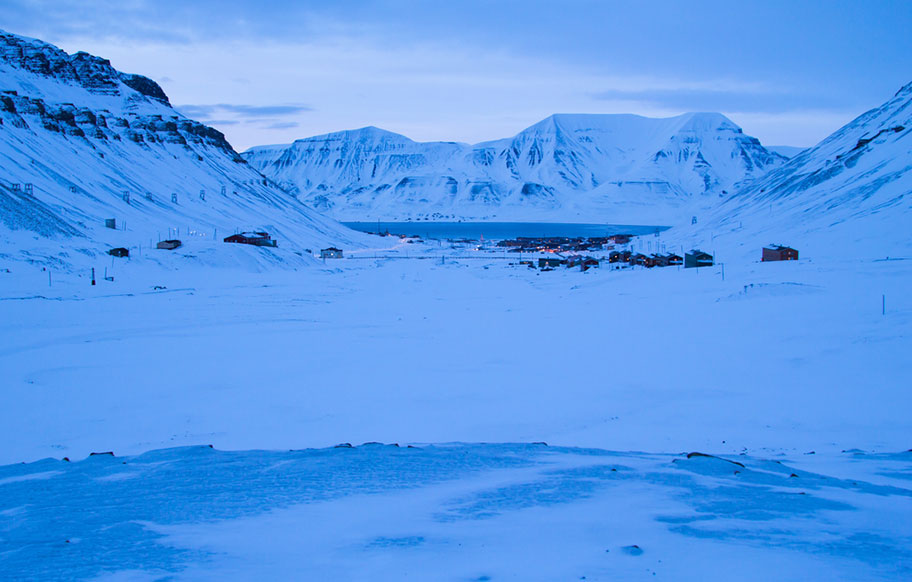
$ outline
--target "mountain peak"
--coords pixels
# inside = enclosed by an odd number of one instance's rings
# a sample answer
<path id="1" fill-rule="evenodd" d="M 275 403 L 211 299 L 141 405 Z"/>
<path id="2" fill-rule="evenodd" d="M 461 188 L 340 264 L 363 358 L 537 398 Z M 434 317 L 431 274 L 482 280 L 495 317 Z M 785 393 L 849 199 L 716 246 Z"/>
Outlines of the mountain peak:
<path id="1" fill-rule="evenodd" d="M 382 141 L 405 142 L 414 143 L 414 141 L 403 135 L 374 126 L 366 126 L 360 128 L 345 130 L 312 136 L 296 140 L 294 143 L 310 143 L 320 141 L 353 141 L 357 142 L 372 141 Z"/>
<path id="2" fill-rule="evenodd" d="M 47 98 L 50 96 L 34 94 L 35 78 L 58 82 L 86 90 L 89 94 L 105 97 L 125 97 L 129 100 L 147 100 L 170 107 L 168 97 L 159 85 L 147 77 L 119 72 L 113 68 L 109 60 L 80 51 L 71 55 L 51 44 L 35 39 L 20 36 L 0 30 L 0 63 L 11 67 L 10 74 L 4 75 L 5 89 L 16 90 Z M 61 96 L 63 87 L 50 83 L 41 83 L 42 88 L 47 89 L 56 97 L 50 101 L 80 101 L 81 97 L 71 95 Z"/>
<path id="3" fill-rule="evenodd" d="M 247 161 L 315 207 L 357 220 L 376 217 L 373 212 L 381 211 L 384 218 L 460 216 L 465 218 L 506 217 L 525 219 L 533 214 L 568 217 L 581 210 L 602 212 L 617 217 L 621 208 L 632 212 L 685 205 L 732 190 L 737 183 L 755 177 L 786 160 L 765 150 L 756 139 L 743 135 L 739 127 L 719 113 L 692 113 L 670 118 L 655 119 L 631 114 L 556 113 L 508 138 L 470 145 L 450 142 L 420 143 L 374 126 L 306 138 L 289 147 L 252 148 L 242 155 Z"/>

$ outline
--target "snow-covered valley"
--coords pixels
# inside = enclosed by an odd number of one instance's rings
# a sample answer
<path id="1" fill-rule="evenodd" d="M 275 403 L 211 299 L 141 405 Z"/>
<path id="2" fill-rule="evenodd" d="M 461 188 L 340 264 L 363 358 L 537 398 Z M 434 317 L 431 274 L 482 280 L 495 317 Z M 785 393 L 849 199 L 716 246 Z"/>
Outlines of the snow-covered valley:
<path id="1" fill-rule="evenodd" d="M 92 288 L 83 277 L 62 275 L 49 288 L 39 268 L 3 273 L 0 360 L 6 378 L 1 419 L 4 463 L 0 480 L 4 572 L 44 579 L 292 579 L 380 580 L 615 579 L 713 580 L 736 568 L 743 579 L 895 580 L 909 575 L 910 456 L 908 420 L 912 305 L 905 291 L 912 277 L 912 261 L 729 262 L 722 268 L 538 272 L 489 254 L 489 259 L 341 259 L 305 271 L 253 273 L 227 268 L 165 270 L 136 258 L 119 267 L 117 281 Z M 49 557 L 68 553 L 81 565 L 62 572 Z M 360 446 L 353 450 L 326 447 L 367 442 L 397 443 L 400 447 Z M 729 459 L 685 458 L 696 451 Z M 439 443 L 526 443 L 444 446 Z"/>
<path id="2" fill-rule="evenodd" d="M 789 160 L 769 151 L 720 114 L 688 114 L 661 120 L 625 115 L 556 115 L 508 139 L 481 144 L 419 143 L 372 128 L 251 149 L 241 158 L 220 132 L 177 113 L 155 81 L 115 70 L 106 60 L 0 32 L 0 493 L 0 578 L 16 580 L 722 580 L 900 580 L 912 577 L 912 392 L 912 297 L 910 87 Z M 487 243 L 372 236 L 346 228 L 332 218 L 375 218 L 473 218 L 676 225 L 618 246 L 638 252 L 711 251 L 713 266 L 648 268 L 608 261 L 609 248 L 591 249 L 601 266 L 535 268 L 518 262 L 564 255 L 510 252 Z M 760 248 L 775 242 L 795 246 L 801 259 L 760 263 Z M 268 230 L 268 245 L 224 243 L 227 234 Z M 162 238 L 180 245 L 154 249 Z"/>

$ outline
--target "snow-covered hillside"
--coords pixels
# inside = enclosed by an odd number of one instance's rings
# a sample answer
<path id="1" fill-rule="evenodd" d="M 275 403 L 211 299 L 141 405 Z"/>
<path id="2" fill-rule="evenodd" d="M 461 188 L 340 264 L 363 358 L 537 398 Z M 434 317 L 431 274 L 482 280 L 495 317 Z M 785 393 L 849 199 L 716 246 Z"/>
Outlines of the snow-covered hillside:
<path id="1" fill-rule="evenodd" d="M 912 256 L 912 236 L 908 233 L 912 220 L 912 83 L 898 91 L 889 101 L 863 114 L 838 130 L 817 145 L 804 151 L 760 180 L 748 185 L 720 205 L 712 220 L 701 226 L 696 238 L 713 236 L 717 244 L 750 249 L 759 257 L 759 245 L 773 243 L 788 244 L 817 255 L 885 257 Z"/>
<path id="2" fill-rule="evenodd" d="M 791 146 L 784 145 L 772 146 L 766 145 L 766 149 L 772 152 L 776 153 L 785 157 L 786 158 L 793 158 L 807 148 Z"/>
<path id="3" fill-rule="evenodd" d="M 784 162 L 786 158 L 770 152 L 723 115 L 714 113 L 691 113 L 663 120 L 630 115 L 555 114 L 510 138 L 472 145 L 448 142 L 417 143 L 401 135 L 371 127 L 302 139 L 290 145 L 256 147 L 242 154 L 248 162 L 311 205 L 338 218 L 354 220 L 427 218 L 436 219 L 560 220 L 617 223 L 674 224 L 731 192 L 743 181 L 755 178 Z"/>
<path id="4" fill-rule="evenodd" d="M 234 151 L 220 132 L 187 118 L 172 109 L 163 90 L 149 78 L 117 72 L 108 61 L 83 53 L 70 55 L 44 42 L 0 32 L 0 223 L 0 257 L 66 265 L 106 252 L 112 246 L 136 247 L 165 237 L 211 243 L 239 229 L 264 228 L 280 239 L 279 253 L 326 243 L 350 243 L 362 237 L 311 210 L 257 173 Z M 105 228 L 105 220 L 114 218 L 116 229 Z"/>

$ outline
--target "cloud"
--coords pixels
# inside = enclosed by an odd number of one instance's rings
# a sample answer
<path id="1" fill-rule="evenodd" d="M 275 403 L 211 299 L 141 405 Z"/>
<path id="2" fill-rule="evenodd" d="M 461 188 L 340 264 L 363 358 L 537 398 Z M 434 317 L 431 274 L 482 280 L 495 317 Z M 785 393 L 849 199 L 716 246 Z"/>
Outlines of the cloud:
<path id="1" fill-rule="evenodd" d="M 685 85 L 679 88 L 611 89 L 592 93 L 591 98 L 601 101 L 634 101 L 653 108 L 683 111 L 750 111 L 760 113 L 782 113 L 798 109 L 811 108 L 824 110 L 843 106 L 842 100 L 826 92 L 786 90 L 777 91 L 764 88 L 747 86 L 743 87 L 725 85 L 700 87 L 689 87 Z"/>
<path id="2" fill-rule="evenodd" d="M 276 130 L 283 129 L 291 129 L 299 127 L 301 125 L 297 122 L 276 122 L 264 126 L 264 129 L 272 129 Z"/>
<path id="3" fill-rule="evenodd" d="M 180 112 L 190 117 L 202 120 L 211 119 L 214 115 L 227 113 L 242 118 L 254 118 L 261 119 L 265 117 L 280 117 L 296 115 L 314 110 L 310 106 L 296 104 L 288 105 L 258 105 L 221 103 L 219 104 L 193 104 L 181 105 L 174 107 Z"/>
<path id="4" fill-rule="evenodd" d="M 208 119 L 204 121 L 207 124 L 213 126 L 237 125 L 242 122 L 236 120 L 218 119 Z"/>
<path id="5" fill-rule="evenodd" d="M 242 147 L 285 139 L 290 134 L 312 135 L 373 124 L 424 140 L 484 141 L 510 135 L 554 112 L 627 113 L 665 117 L 689 111 L 719 111 L 740 122 L 751 135 L 771 134 L 778 143 L 813 143 L 827 120 L 880 103 L 904 83 L 912 12 L 899 12 L 889 3 L 849 3 L 829 12 L 810 5 L 786 5 L 795 18 L 782 18 L 785 1 L 748 4 L 713 0 L 694 6 L 673 0 L 609 3 L 578 0 L 565 3 L 519 0 L 441 3 L 394 0 L 354 0 L 345 3 L 299 0 L 252 3 L 247 0 L 127 0 L 5 0 L 0 3 L 0 24 L 13 32 L 38 37 L 71 52 L 84 50 L 110 59 L 116 68 L 162 80 L 178 110 L 205 123 L 224 125 L 230 142 Z M 857 51 L 858 38 L 865 39 L 865 51 Z M 815 112 L 813 125 L 804 118 L 807 112 Z"/>

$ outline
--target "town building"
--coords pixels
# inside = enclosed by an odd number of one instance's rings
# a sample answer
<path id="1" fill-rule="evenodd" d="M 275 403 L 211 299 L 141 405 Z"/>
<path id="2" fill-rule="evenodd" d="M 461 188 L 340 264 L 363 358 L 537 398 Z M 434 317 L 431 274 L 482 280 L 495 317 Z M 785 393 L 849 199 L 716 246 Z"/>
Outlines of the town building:
<path id="1" fill-rule="evenodd" d="M 695 268 L 711 266 L 714 264 L 714 259 L 712 255 L 696 249 L 684 254 L 684 268 Z"/>
<path id="2" fill-rule="evenodd" d="M 771 245 L 773 246 L 763 248 L 761 261 L 764 262 L 775 261 L 798 260 L 799 252 L 795 249 L 790 247 L 779 245 Z"/>
<path id="3" fill-rule="evenodd" d="M 544 268 L 549 267 L 551 268 L 559 266 L 566 263 L 566 260 L 558 258 L 538 258 L 538 268 Z"/>
<path id="4" fill-rule="evenodd" d="M 271 238 L 267 232 L 259 231 L 254 232 L 245 232 L 238 234 L 232 235 L 223 239 L 227 243 L 236 243 L 267 247 L 277 247 L 277 241 Z"/>
<path id="5" fill-rule="evenodd" d="M 156 246 L 157 249 L 172 250 L 178 248 L 182 246 L 182 241 L 175 239 L 159 241 Z"/>

